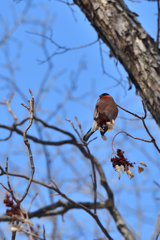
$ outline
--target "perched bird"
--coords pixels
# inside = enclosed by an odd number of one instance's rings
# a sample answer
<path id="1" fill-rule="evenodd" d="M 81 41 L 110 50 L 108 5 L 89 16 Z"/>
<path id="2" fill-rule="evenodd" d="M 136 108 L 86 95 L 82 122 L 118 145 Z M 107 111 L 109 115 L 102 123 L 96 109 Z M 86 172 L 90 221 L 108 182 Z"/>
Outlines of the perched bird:
<path id="1" fill-rule="evenodd" d="M 118 109 L 116 104 L 113 99 L 109 94 L 105 93 L 104 93 L 100 95 L 95 107 L 93 118 L 93 122 L 92 126 L 88 132 L 84 135 L 83 140 L 86 141 L 87 141 L 92 134 L 97 130 L 99 129 L 103 140 L 106 141 L 106 137 L 104 135 L 106 132 L 107 131 L 109 132 L 113 130 L 114 122 L 114 121 L 116 118 L 118 113 Z"/>

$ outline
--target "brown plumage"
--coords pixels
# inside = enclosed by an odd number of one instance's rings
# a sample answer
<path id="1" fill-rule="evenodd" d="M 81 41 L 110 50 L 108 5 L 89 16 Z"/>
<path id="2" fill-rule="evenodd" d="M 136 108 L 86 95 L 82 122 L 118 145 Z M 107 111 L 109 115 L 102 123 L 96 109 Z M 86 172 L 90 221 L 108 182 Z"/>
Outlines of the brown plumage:
<path id="1" fill-rule="evenodd" d="M 118 109 L 116 104 L 113 99 L 109 94 L 105 93 L 104 93 L 99 96 L 100 97 L 97 101 L 97 103 L 95 107 L 93 118 L 94 119 L 93 124 L 91 128 L 83 138 L 84 141 L 87 141 L 92 134 L 98 129 L 99 129 L 103 140 L 106 140 L 106 138 L 104 135 L 106 131 L 110 131 L 112 130 L 114 125 L 114 121 L 116 118 L 118 113 Z"/>

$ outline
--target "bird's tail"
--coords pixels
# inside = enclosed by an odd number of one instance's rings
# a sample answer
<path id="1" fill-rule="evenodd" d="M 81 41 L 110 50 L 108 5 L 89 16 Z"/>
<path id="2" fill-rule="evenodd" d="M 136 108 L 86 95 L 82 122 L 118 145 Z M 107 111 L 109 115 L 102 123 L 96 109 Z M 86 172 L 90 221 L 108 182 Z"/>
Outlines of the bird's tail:
<path id="1" fill-rule="evenodd" d="M 95 131 L 91 128 L 90 129 L 85 135 L 84 134 L 83 140 L 86 142 Z"/>

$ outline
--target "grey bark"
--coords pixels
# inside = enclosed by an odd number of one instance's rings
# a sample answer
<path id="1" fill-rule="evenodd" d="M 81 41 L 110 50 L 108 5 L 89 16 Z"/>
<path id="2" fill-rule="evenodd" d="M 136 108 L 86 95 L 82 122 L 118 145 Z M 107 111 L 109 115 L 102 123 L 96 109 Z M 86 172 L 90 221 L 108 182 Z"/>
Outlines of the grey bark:
<path id="1" fill-rule="evenodd" d="M 122 0 L 74 0 L 75 4 L 79 6 L 93 26 L 97 32 L 99 37 L 106 43 L 111 50 L 114 55 L 118 60 L 123 65 L 129 76 L 143 100 L 144 100 L 145 104 L 155 120 L 160 127 L 160 52 L 155 42 L 142 27 L 136 18 L 136 14 L 131 12 Z"/>

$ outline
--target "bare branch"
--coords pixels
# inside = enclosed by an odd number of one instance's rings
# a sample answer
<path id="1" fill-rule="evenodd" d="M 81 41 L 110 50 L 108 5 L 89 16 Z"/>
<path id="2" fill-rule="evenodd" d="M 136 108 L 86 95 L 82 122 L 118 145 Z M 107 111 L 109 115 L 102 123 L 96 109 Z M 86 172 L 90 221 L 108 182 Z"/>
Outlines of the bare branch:
<path id="1" fill-rule="evenodd" d="M 63 193 L 61 192 L 57 186 L 54 181 L 51 180 L 54 185 L 56 188 L 56 190 L 55 191 L 60 194 L 63 198 L 67 199 L 67 200 L 76 206 L 80 207 L 81 208 L 91 215 L 95 220 L 96 221 L 98 225 L 101 229 L 105 235 L 106 236 L 107 236 L 109 240 L 113 240 L 111 236 L 109 235 L 107 230 L 105 229 L 107 228 L 104 228 L 98 217 L 96 213 L 92 213 L 88 208 L 84 206 L 79 203 L 74 201 L 67 196 Z"/>
<path id="2" fill-rule="evenodd" d="M 54 41 L 51 36 L 49 37 L 39 33 L 36 33 L 27 31 L 27 33 L 34 35 L 40 36 L 41 37 L 47 40 L 57 47 L 57 50 L 53 53 L 45 60 L 41 61 L 43 60 L 39 60 L 40 64 L 42 64 L 48 61 L 53 57 L 57 55 L 63 54 L 67 52 L 72 50 L 76 50 L 90 46 L 98 42 L 98 39 L 88 44 L 83 45 L 75 47 L 70 48 L 68 47 L 69 48 L 62 46 L 61 46 Z"/>
<path id="3" fill-rule="evenodd" d="M 30 119 L 29 124 L 25 130 L 23 134 L 23 136 L 24 142 L 28 149 L 30 161 L 31 167 L 31 174 L 28 185 L 24 194 L 19 200 L 18 198 L 18 202 L 21 203 L 23 201 L 27 194 L 29 190 L 33 177 L 35 169 L 33 159 L 32 152 L 30 146 L 30 144 L 27 138 L 26 134 L 29 129 L 31 126 L 33 121 L 34 111 L 34 97 L 31 90 L 29 88 L 30 95 L 31 93 L 32 100 L 29 100 L 30 107 L 29 109 L 27 108 L 30 112 Z"/>
<path id="4" fill-rule="evenodd" d="M 14 122 L 16 125 L 17 121 L 17 116 L 16 115 L 12 110 L 10 106 L 10 103 L 14 95 L 14 92 L 12 92 L 10 96 L 10 99 L 9 100 L 5 99 L 4 102 L 0 102 L 0 104 L 6 104 L 9 112 L 10 112 L 14 119 Z"/>
<path id="5" fill-rule="evenodd" d="M 26 14 L 30 7 L 31 1 L 29 1 L 31 0 L 27 1 L 27 3 L 20 17 L 18 17 L 20 18 L 16 20 L 13 25 L 9 30 L 8 28 L 6 32 L 5 30 L 5 33 L 1 41 L 0 42 L 0 46 L 4 44 L 9 38 L 13 32 L 17 29 L 20 24 L 22 23 L 26 16 Z"/>
<path id="6" fill-rule="evenodd" d="M 89 157 L 90 161 L 91 161 L 93 176 L 93 184 L 94 200 L 95 207 L 94 210 L 95 215 L 96 213 L 96 209 L 97 193 L 97 188 L 96 175 L 94 163 L 92 156 L 88 147 L 86 143 L 87 142 L 84 142 L 78 131 L 74 126 L 73 122 L 71 120 L 67 119 L 66 120 L 70 122 L 73 128 L 79 137 L 81 142 L 84 143 L 85 148 L 86 147 Z M 82 136 L 84 136 L 83 131 L 81 127 L 80 121 L 79 123 L 77 116 L 76 118 L 75 116 L 75 118 L 77 122 L 79 127 L 82 134 Z"/>
<path id="7" fill-rule="evenodd" d="M 9 191 L 11 195 L 13 200 L 17 203 L 18 203 L 16 197 L 14 196 L 12 188 L 10 184 L 8 172 L 8 157 L 6 160 L 6 169 L 5 167 L 7 178 L 7 182 L 9 189 Z"/>
<path id="8" fill-rule="evenodd" d="M 113 141 L 116 136 L 120 133 L 126 133 L 128 137 L 129 135 L 131 138 L 143 141 L 150 143 L 153 143 L 158 152 L 160 153 L 160 149 L 157 144 L 155 139 L 150 132 L 147 126 L 146 125 L 145 120 L 147 116 L 147 111 L 143 100 L 142 99 L 142 103 L 144 111 L 144 116 L 142 117 L 125 109 L 118 105 L 116 105 L 124 111 L 138 118 L 139 119 L 141 119 L 145 129 L 149 136 L 150 136 L 151 140 L 147 140 L 140 138 L 138 138 L 134 137 L 127 133 L 123 131 L 122 131 L 115 135 L 112 141 L 112 149 L 114 153 L 113 146 Z"/>
<path id="9" fill-rule="evenodd" d="M 114 205 L 113 196 L 112 190 L 110 188 L 108 184 L 106 179 L 105 174 L 101 165 L 95 157 L 93 157 L 93 159 L 96 165 L 98 171 L 100 175 L 100 181 L 102 186 L 104 187 L 108 194 L 109 198 L 105 203 L 105 205 L 108 210 L 114 219 L 120 232 L 125 236 L 127 237 L 125 238 L 129 240 L 133 240 L 135 239 L 132 234 L 127 227 L 118 211 Z M 59 194 L 57 191 L 57 186 L 54 182 L 52 183 L 56 186 L 55 187 L 51 184 L 47 184 L 44 182 L 32 179 L 32 182 L 53 190 L 55 191 Z M 24 179 L 29 180 L 29 177 L 27 176 L 18 174 L 8 173 L 8 175 L 13 176 L 24 178 Z M 77 145 L 82 152 L 84 154 L 85 154 L 88 159 L 89 157 L 87 153 L 83 147 L 79 145 Z M 41 212 L 37 213 L 29 213 L 29 216 L 30 218 L 35 216 L 34 214 L 40 214 L 37 216 L 39 217 L 44 215 Z M 10 219 L 7 215 L 6 217 L 2 216 L 1 218 L 0 216 L 0 221 L 10 221 Z M 0 175 L 3 175 L 7 173 L 1 168 L 1 173 Z M 63 211 L 58 211 L 57 214 L 63 214 Z M 81 205 L 84 203 L 80 203 L 80 205 L 76 205 L 76 206 L 81 208 Z M 99 206 L 97 202 L 96 204 L 96 208 L 99 208 Z M 95 207 L 95 203 L 91 206 L 94 208 Z M 90 208 L 88 207 L 90 206 L 86 205 L 87 208 Z M 51 205 L 52 207 L 53 209 L 53 205 Z M 50 212 L 51 214 L 53 213 L 51 212 Z M 54 215 L 57 213 L 53 214 Z"/>
<path id="10" fill-rule="evenodd" d="M 31 200 L 30 203 L 27 213 L 29 212 L 31 207 L 34 200 L 37 196 L 39 192 L 38 189 L 35 194 Z"/>

